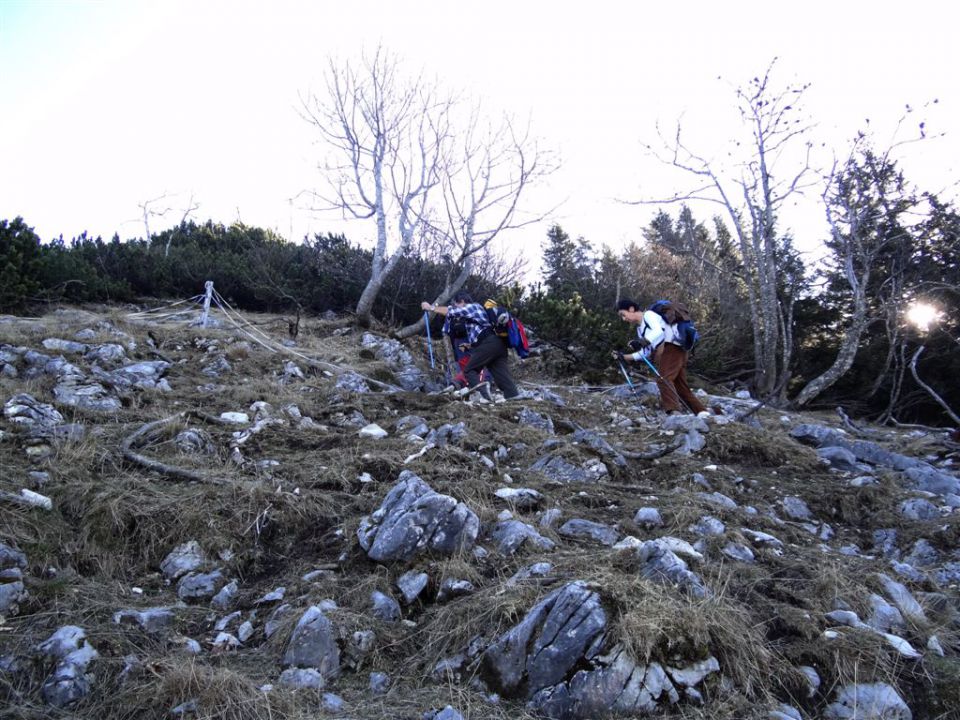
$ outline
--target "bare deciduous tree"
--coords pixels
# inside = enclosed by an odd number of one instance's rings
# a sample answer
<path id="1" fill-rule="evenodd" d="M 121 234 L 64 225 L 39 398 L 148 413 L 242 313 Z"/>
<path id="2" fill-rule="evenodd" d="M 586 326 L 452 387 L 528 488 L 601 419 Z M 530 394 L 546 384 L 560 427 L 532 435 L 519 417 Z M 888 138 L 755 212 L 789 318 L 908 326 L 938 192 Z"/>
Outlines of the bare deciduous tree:
<path id="1" fill-rule="evenodd" d="M 809 381 L 792 401 L 795 406 L 802 407 L 833 385 L 852 368 L 864 332 L 874 320 L 885 319 L 890 344 L 885 371 L 895 358 L 904 298 L 904 278 L 911 251 L 912 238 L 921 232 L 918 221 L 911 217 L 922 199 L 909 189 L 893 158 L 895 149 L 926 138 L 921 122 L 919 137 L 892 142 L 883 152 L 877 152 L 870 147 L 868 136 L 861 131 L 853 142 L 848 156 L 840 168 L 835 161 L 827 178 L 823 201 L 831 236 L 827 245 L 832 254 L 830 260 L 849 288 L 849 312 L 834 361 L 823 373 Z M 912 110 L 908 110 L 897 124 L 897 133 Z M 880 277 L 880 284 L 871 284 L 871 277 Z"/>
<path id="2" fill-rule="evenodd" d="M 432 220 L 431 225 L 438 247 L 448 259 L 449 269 L 444 287 L 434 299 L 434 304 L 446 304 L 477 268 L 477 259 L 486 256 L 492 242 L 505 231 L 518 229 L 543 219 L 544 214 L 521 214 L 519 208 L 520 199 L 530 187 L 555 169 L 552 156 L 540 150 L 530 136 L 528 128 L 522 135 L 517 133 L 512 122 L 507 118 L 497 127 L 492 126 L 481 132 L 479 111 L 474 108 L 445 168 L 442 183 L 443 206 Z M 398 337 L 407 337 L 422 331 L 424 320 L 420 320 L 398 331 Z"/>
<path id="3" fill-rule="evenodd" d="M 631 204 L 662 204 L 701 200 L 722 205 L 730 219 L 742 258 L 752 320 L 755 361 L 754 384 L 758 392 L 765 395 L 786 385 L 781 380 L 788 370 L 787 365 L 791 350 L 784 332 L 790 325 L 789 304 L 781 304 L 781 287 L 778 265 L 785 245 L 776 225 L 780 210 L 789 199 L 811 185 L 810 142 L 805 138 L 813 126 L 800 115 L 798 103 L 809 85 L 789 85 L 780 91 L 772 87 L 771 79 L 775 58 L 764 74 L 736 90 L 737 103 L 744 124 L 750 135 L 749 156 L 729 171 L 713 160 L 688 148 L 682 139 L 680 123 L 672 139 L 661 135 L 662 148 L 646 147 L 660 161 L 696 178 L 698 185 L 695 189 L 665 198 L 635 201 Z"/>
<path id="4" fill-rule="evenodd" d="M 397 60 L 381 47 L 370 58 L 364 57 L 360 66 L 329 60 L 326 94 L 301 98 L 303 117 L 316 127 L 331 153 L 320 169 L 327 189 L 310 193 L 317 203 L 314 210 L 340 210 L 347 218 L 372 219 L 377 227 L 371 274 L 355 310 L 359 323 L 368 325 L 373 304 L 386 279 L 424 224 L 428 199 L 443 177 L 450 140 L 449 113 L 454 99 L 439 94 L 435 87 L 419 78 L 410 80 L 402 76 Z"/>
<path id="5" fill-rule="evenodd" d="M 145 232 L 145 239 L 149 245 L 152 240 L 149 222 L 151 217 L 162 217 L 173 210 L 173 206 L 168 204 L 168 199 L 172 197 L 165 192 L 160 196 L 143 202 L 138 205 L 141 209 Z M 194 199 L 194 195 L 191 193 L 188 200 L 183 209 L 179 225 L 185 223 L 189 218 L 200 206 Z M 164 251 L 164 258 L 168 257 L 173 234 L 168 236 Z M 163 203 L 162 207 L 157 207 L 159 203 Z"/>

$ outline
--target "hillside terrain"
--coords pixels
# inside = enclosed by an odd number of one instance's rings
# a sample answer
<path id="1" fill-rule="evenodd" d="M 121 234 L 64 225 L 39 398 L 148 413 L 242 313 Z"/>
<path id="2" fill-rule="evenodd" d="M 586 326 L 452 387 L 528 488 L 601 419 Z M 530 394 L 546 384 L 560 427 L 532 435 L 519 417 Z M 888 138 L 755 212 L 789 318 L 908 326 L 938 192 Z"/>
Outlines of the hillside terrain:
<path id="1" fill-rule="evenodd" d="M 709 388 L 710 418 L 661 414 L 651 385 L 592 387 L 546 379 L 543 354 L 512 365 L 525 397 L 511 402 L 464 402 L 443 393 L 442 352 L 432 369 L 424 337 L 400 342 L 375 329 L 364 331 L 333 317 L 306 321 L 293 341 L 281 316 L 227 314 L 200 328 L 194 310 L 150 312 L 97 308 L 60 310 L 42 318 L 0 318 L 0 718 L 436 719 L 553 718 L 659 715 L 681 718 L 960 718 L 960 453 L 944 432 L 857 426 L 837 415 L 783 412 Z"/>

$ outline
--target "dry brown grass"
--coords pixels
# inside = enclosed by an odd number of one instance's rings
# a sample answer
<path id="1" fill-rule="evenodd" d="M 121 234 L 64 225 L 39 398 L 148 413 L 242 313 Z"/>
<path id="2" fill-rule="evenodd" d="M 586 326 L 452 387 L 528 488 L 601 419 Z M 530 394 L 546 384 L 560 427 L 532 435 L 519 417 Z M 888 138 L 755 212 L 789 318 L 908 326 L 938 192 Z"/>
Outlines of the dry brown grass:
<path id="1" fill-rule="evenodd" d="M 839 533 L 831 545 L 855 541 L 868 550 L 873 528 L 896 527 L 904 544 L 922 535 L 946 553 L 960 540 L 960 517 L 913 526 L 895 513 L 902 492 L 892 474 L 877 487 L 853 490 L 766 417 L 761 431 L 738 424 L 711 429 L 706 450 L 693 457 L 630 462 L 596 485 L 557 486 L 530 468 L 549 434 L 517 423 L 520 405 L 473 406 L 419 393 L 351 395 L 336 390 L 332 379 L 293 356 L 269 353 L 232 328 L 200 330 L 173 323 L 144 325 L 115 312 L 109 319 L 139 342 L 138 359 L 151 359 L 144 337 L 150 328 L 175 366 L 169 372 L 175 393 L 133 392 L 112 418 L 63 408 L 66 418 L 88 425 L 87 440 L 56 446 L 50 461 L 29 463 L 15 433 L 0 445 L 0 488 L 16 492 L 31 468 L 49 470 L 54 512 L 4 507 L 0 538 L 27 551 L 30 599 L 0 637 L 19 656 L 66 622 L 81 624 L 100 653 L 92 695 L 75 709 L 58 713 L 39 703 L 40 667 L 12 686 L 0 675 L 0 698 L 14 701 L 0 717 L 160 718 L 185 699 L 200 698 L 200 717 L 298 720 L 318 715 L 317 693 L 260 692 L 260 685 L 277 682 L 279 659 L 304 608 L 329 598 L 339 607 L 329 612 L 344 644 L 355 631 L 374 630 L 378 642 L 356 670 L 348 670 L 329 688 L 347 699 L 346 715 L 357 718 L 418 717 L 427 709 L 451 704 L 473 720 L 532 717 L 517 703 L 488 704 L 468 682 L 435 684 L 428 676 L 439 659 L 463 652 L 476 636 L 492 639 L 518 622 L 540 598 L 567 581 L 584 580 L 599 588 L 609 620 L 610 642 L 622 642 L 639 661 L 682 665 L 714 654 L 733 689 L 712 676 L 702 686 L 706 707 L 682 704 L 670 712 L 687 720 L 760 718 L 780 698 L 815 716 L 839 683 L 874 680 L 896 683 L 920 716 L 946 717 L 960 685 L 956 654 L 960 644 L 950 613 L 931 614 L 930 627 L 911 627 L 908 639 L 918 648 L 935 632 L 948 649 L 948 658 L 906 664 L 877 636 L 845 629 L 835 642 L 823 639 L 823 614 L 841 600 L 865 615 L 872 571 L 889 571 L 884 562 L 821 552 L 819 540 L 795 523 L 781 523 L 767 515 L 784 495 L 798 495 Z M 514 487 L 532 487 L 547 496 L 542 507 L 610 525 L 642 539 L 669 534 L 693 541 L 689 526 L 708 513 L 727 523 L 726 536 L 706 541 L 705 561 L 689 563 L 713 591 L 709 599 L 692 600 L 675 588 L 640 580 L 631 559 L 591 542 L 565 540 L 549 529 L 541 532 L 559 543 L 550 554 L 523 549 L 513 557 L 424 557 L 387 566 L 370 562 L 355 541 L 360 518 L 376 509 L 403 469 L 413 470 L 435 489 L 467 504 L 488 528 L 506 506 L 492 494 L 511 474 Z M 208 652 L 217 614 L 202 606 L 178 607 L 175 632 L 199 640 L 206 650 L 198 659 L 180 655 L 173 641 L 112 624 L 111 614 L 122 607 L 174 604 L 174 591 L 157 572 L 159 562 L 175 545 L 196 538 L 211 556 L 228 549 L 234 556 L 221 566 L 240 581 L 239 609 L 257 613 L 255 638 L 235 654 Z M 218 450 L 213 456 L 183 456 L 170 441 L 180 426 L 169 426 L 141 451 L 153 459 L 230 478 L 222 487 L 176 482 L 124 463 L 116 450 L 121 440 L 145 423 L 189 409 L 244 411 L 261 399 L 278 410 L 290 402 L 327 429 L 300 430 L 290 424 L 271 427 L 242 446 L 248 463 L 238 468 L 227 461 L 232 429 L 204 424 Z M 554 451 L 578 466 L 598 454 L 568 441 L 572 425 L 601 428 L 613 446 L 638 451 L 665 440 L 653 424 L 624 429 L 608 424 L 613 411 L 639 416 L 627 404 L 596 394 L 558 390 L 570 404 L 526 403 L 553 418 L 561 446 Z M 357 330 L 334 336 L 343 323 L 305 320 L 296 350 L 385 380 L 392 375 L 382 362 L 362 357 Z M 431 427 L 463 421 L 469 430 L 462 445 L 434 450 L 405 466 L 403 460 L 421 447 L 394 432 L 395 422 L 408 413 L 424 416 Z M 375 589 L 397 597 L 396 578 L 410 569 L 428 572 L 431 582 L 422 600 L 402 609 L 404 623 L 385 623 L 371 617 L 370 593 Z M 39 348 L 43 337 L 68 337 L 99 319 L 95 314 L 67 314 L 0 327 L 4 341 Z M 782 558 L 760 550 L 755 565 L 731 564 L 720 551 L 727 540 L 741 540 L 740 527 L 769 531 L 788 545 Z M 269 641 L 261 635 L 268 610 L 253 606 L 257 597 L 282 584 L 291 609 Z M 543 559 L 555 566 L 547 579 L 509 588 L 503 582 L 520 567 Z M 690 480 L 696 471 L 742 507 L 719 509 L 691 495 L 704 489 Z M 27 382 L 0 379 L 1 400 L 24 390 L 49 401 L 52 378 Z M 477 592 L 441 604 L 433 600 L 441 582 L 447 577 L 471 580 Z M 355 411 L 391 432 L 383 441 L 363 440 L 343 418 Z M 807 703 L 795 666 L 813 664 L 825 682 L 820 695 Z M 633 526 L 632 515 L 643 504 L 659 507 L 667 527 L 650 531 Z M 371 697 L 366 684 L 370 669 L 388 672 L 395 685 L 385 696 Z M 202 362 L 225 352 L 234 370 L 217 380 L 202 374 Z M 122 686 L 116 681 L 127 653 L 143 659 L 145 671 Z M 477 458 L 522 442 L 528 446 L 490 469 Z M 288 358 L 300 365 L 308 378 L 285 385 L 276 382 Z M 280 340 L 275 315 L 250 318 Z M 300 576 L 321 565 L 332 573 L 308 583 Z M 423 339 L 407 342 L 414 356 L 426 358 Z M 536 524 L 535 513 L 514 511 L 515 517 Z M 258 469 L 261 460 L 279 460 L 276 468 Z M 525 364 L 517 376 L 535 374 L 535 365 Z M 707 462 L 722 465 L 717 472 L 704 472 Z M 362 472 L 375 482 L 359 483 Z"/>

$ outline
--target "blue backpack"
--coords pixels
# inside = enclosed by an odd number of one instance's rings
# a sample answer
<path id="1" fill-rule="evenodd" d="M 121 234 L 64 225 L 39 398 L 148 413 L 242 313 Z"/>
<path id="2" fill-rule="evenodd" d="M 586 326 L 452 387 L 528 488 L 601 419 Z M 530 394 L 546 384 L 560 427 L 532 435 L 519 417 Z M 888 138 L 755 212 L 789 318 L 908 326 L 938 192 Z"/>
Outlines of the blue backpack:
<path id="1" fill-rule="evenodd" d="M 508 348 L 512 348 L 521 359 L 529 357 L 529 343 L 524 325 L 511 313 L 489 298 L 484 304 L 488 318 L 495 331 L 504 341 Z"/>
<path id="2" fill-rule="evenodd" d="M 674 328 L 677 340 L 683 349 L 688 352 L 692 350 L 699 341 L 700 336 L 691 318 L 690 312 L 685 305 L 667 300 L 659 300 L 648 308 L 659 315 L 670 325 Z"/>

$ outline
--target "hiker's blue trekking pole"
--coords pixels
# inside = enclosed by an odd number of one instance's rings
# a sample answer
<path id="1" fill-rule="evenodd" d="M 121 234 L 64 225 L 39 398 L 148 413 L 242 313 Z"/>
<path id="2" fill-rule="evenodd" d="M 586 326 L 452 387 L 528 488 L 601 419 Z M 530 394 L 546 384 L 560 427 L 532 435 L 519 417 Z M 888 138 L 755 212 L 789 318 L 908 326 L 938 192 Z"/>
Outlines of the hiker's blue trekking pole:
<path id="1" fill-rule="evenodd" d="M 636 396 L 636 389 L 629 375 L 627 370 L 622 361 L 618 359 L 618 363 L 622 373 L 632 393 Z"/>
<path id="2" fill-rule="evenodd" d="M 430 323 L 429 312 L 424 312 L 424 318 L 426 329 L 431 369 L 435 369 L 435 365 L 432 342 L 430 327 Z"/>
<path id="3" fill-rule="evenodd" d="M 642 359 L 660 381 L 662 386 L 668 387 L 671 391 L 676 399 L 688 412 L 693 413 L 692 408 L 682 399 L 674 386 L 666 380 L 663 377 L 656 368 L 645 355 L 641 355 Z"/>

